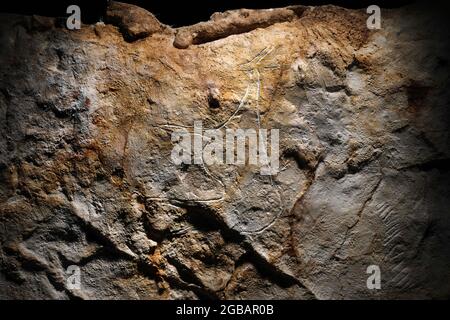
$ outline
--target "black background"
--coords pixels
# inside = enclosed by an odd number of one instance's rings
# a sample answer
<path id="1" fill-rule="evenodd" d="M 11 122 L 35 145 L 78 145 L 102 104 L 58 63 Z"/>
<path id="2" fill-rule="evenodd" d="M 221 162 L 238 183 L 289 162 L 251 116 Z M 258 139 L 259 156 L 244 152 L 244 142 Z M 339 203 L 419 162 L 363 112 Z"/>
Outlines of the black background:
<path id="1" fill-rule="evenodd" d="M 438 315 L 445 315 L 449 305 L 448 301 L 329 301 L 282 301 L 278 300 L 258 301 L 222 301 L 218 302 L 208 301 L 95 301 L 0 301 L 0 307 L 6 319 L 10 314 L 14 320 L 28 317 L 50 319 L 90 319 L 98 317 L 98 319 L 124 319 L 141 318 L 145 320 L 166 319 L 273 319 L 289 320 L 332 319 L 338 318 L 363 320 L 372 319 L 380 320 L 389 318 L 398 319 L 431 319 Z M 233 315 L 211 315 L 206 318 L 202 316 L 176 316 L 177 307 L 184 306 L 208 306 L 218 308 L 222 305 L 239 304 L 272 304 L 274 308 L 274 315 Z"/>
<path id="2" fill-rule="evenodd" d="M 299 4 L 306 5 L 319 5 L 332 4 L 349 8 L 366 8 L 373 3 L 383 8 L 391 8 L 398 7 L 415 2 L 415 0 L 264 0 L 230 0 L 226 1 L 210 0 L 185 1 L 163 0 L 124 0 L 120 2 L 124 2 L 134 4 L 144 8 L 155 14 L 158 19 L 163 23 L 176 27 L 193 24 L 202 21 L 206 21 L 212 13 L 227 10 L 245 8 L 273 8 Z M 40 0 L 36 1 L 24 0 L 6 1 L 2 0 L 0 3 L 0 12 L 31 15 L 33 14 L 45 16 L 62 17 L 67 16 L 66 9 L 70 4 L 76 4 L 80 6 L 82 19 L 83 23 L 93 23 L 100 21 L 105 12 L 107 6 L 108 0 Z"/>

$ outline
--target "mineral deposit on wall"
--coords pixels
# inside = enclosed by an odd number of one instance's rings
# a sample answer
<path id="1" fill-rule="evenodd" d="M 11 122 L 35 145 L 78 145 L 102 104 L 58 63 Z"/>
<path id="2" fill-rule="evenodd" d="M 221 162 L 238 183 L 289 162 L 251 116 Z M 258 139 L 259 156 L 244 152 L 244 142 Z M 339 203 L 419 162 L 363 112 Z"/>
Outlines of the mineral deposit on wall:
<path id="1" fill-rule="evenodd" d="M 0 299 L 78 298 L 89 299 L 235 299 L 448 298 L 450 294 L 449 129 L 449 44 L 438 13 L 415 6 L 382 11 L 381 30 L 368 30 L 366 11 L 329 6 L 313 7 L 296 6 L 270 10 L 238 10 L 214 14 L 209 21 L 174 29 L 159 22 L 151 13 L 135 6 L 112 2 L 103 22 L 82 26 L 80 30 L 68 30 L 60 19 L 35 16 L 0 15 Z M 278 129 L 280 142 L 279 172 L 273 176 L 261 175 L 258 167 L 250 165 L 175 165 L 171 159 L 173 131 L 182 128 L 191 129 L 195 120 L 202 120 L 204 128 L 255 128 Z M 381 290 L 367 289 L 367 266 L 378 265 L 381 271 Z M 79 288 L 68 285 L 68 266 L 79 267 L 81 282 Z"/>

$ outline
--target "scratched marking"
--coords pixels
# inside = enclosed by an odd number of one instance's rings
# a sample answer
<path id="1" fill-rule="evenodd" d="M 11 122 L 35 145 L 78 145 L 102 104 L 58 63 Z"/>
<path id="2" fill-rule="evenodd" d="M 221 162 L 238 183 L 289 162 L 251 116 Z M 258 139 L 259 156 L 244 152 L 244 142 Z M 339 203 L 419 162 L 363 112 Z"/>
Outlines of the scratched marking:
<path id="1" fill-rule="evenodd" d="M 276 69 L 280 66 L 273 64 L 266 64 L 264 63 L 267 57 L 269 57 L 272 52 L 276 51 L 276 47 L 272 46 L 268 46 L 260 51 L 249 61 L 238 65 L 238 70 L 246 73 L 249 79 L 246 89 L 236 109 L 226 121 L 214 128 L 204 128 L 204 130 L 215 129 L 220 129 L 226 127 L 236 116 L 242 108 L 248 101 L 251 92 L 253 87 L 257 116 L 256 123 L 260 129 L 261 119 L 259 107 L 259 102 L 261 95 L 261 73 L 265 70 Z M 207 176 L 220 185 L 222 189 L 221 196 L 216 198 L 206 199 L 183 199 L 159 196 L 147 198 L 150 200 L 159 201 L 191 202 L 202 203 L 211 203 L 224 201 L 226 189 L 225 185 L 221 179 L 210 171 L 205 164 L 205 160 L 200 166 Z M 177 129 L 183 128 L 191 132 L 191 127 L 180 124 L 173 124 L 167 123 L 165 124 L 156 124 L 155 127 L 161 128 L 170 132 Z M 209 142 L 206 143 L 203 148 L 207 146 Z"/>
<path id="2" fill-rule="evenodd" d="M 235 111 L 224 123 L 216 128 L 219 129 L 225 127 L 236 115 L 245 104 L 247 101 L 251 88 L 254 87 L 255 96 L 254 96 L 256 107 L 257 118 L 256 121 L 259 129 L 261 121 L 259 106 L 259 102 L 261 95 L 261 71 L 269 69 L 276 69 L 280 67 L 278 65 L 270 64 L 263 64 L 264 60 L 273 52 L 276 51 L 276 47 L 270 46 L 266 47 L 257 54 L 249 61 L 239 65 L 238 68 L 239 71 L 245 72 L 249 79 L 249 83 L 248 84 L 244 95 L 242 98 L 240 103 Z"/>
<path id="3" fill-rule="evenodd" d="M 396 212 L 395 208 L 401 200 L 399 198 L 395 203 L 381 202 L 376 207 L 376 211 L 385 225 L 385 237 L 383 241 L 383 245 L 386 249 L 387 253 L 384 259 L 390 262 L 391 267 L 390 270 L 394 276 L 388 281 L 388 284 L 401 290 L 408 289 L 412 284 L 412 280 L 410 277 L 410 270 L 407 264 L 404 244 L 402 240 L 403 232 L 405 227 L 404 222 Z"/>

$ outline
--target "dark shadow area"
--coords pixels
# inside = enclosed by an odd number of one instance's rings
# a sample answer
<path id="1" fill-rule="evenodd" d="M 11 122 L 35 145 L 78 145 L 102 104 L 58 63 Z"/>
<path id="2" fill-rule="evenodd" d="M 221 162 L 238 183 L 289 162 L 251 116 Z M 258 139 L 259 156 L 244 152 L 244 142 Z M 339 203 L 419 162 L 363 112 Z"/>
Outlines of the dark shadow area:
<path id="1" fill-rule="evenodd" d="M 222 12 L 228 10 L 245 8 L 252 9 L 258 9 L 284 7 L 291 5 L 309 5 L 314 6 L 331 4 L 348 8 L 366 8 L 372 4 L 376 4 L 383 8 L 391 8 L 400 7 L 415 2 L 414 0 L 385 0 L 379 1 L 357 0 L 279 0 L 254 1 L 248 0 L 208 1 L 204 0 L 198 1 L 163 1 L 141 0 L 124 0 L 123 2 L 134 4 L 146 9 L 154 14 L 163 23 L 175 27 L 191 25 L 201 21 L 206 21 L 215 12 Z M 108 0 L 63 0 L 59 1 L 51 0 L 32 1 L 28 0 L 18 0 L 16 1 L 2 2 L 0 6 L 0 12 L 14 13 L 18 14 L 63 17 L 67 16 L 66 10 L 69 5 L 75 4 L 80 6 L 82 19 L 83 23 L 94 23 L 101 20 L 105 14 Z"/>

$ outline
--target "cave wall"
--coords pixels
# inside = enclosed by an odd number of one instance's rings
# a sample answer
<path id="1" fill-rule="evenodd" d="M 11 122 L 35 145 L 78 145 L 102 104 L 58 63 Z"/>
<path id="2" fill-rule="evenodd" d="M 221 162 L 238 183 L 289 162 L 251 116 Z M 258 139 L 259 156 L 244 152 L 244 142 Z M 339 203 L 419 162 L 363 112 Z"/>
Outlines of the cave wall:
<path id="1" fill-rule="evenodd" d="M 415 5 L 383 10 L 380 30 L 368 30 L 366 11 L 330 6 L 294 6 L 272 10 L 238 10 L 214 14 L 209 21 L 177 28 L 161 24 L 152 14 L 138 7 L 112 2 L 103 22 L 83 26 L 80 30 L 67 30 L 58 18 L 1 14 L 0 19 L 0 228 L 0 298 L 5 299 L 347 299 L 448 298 L 450 293 L 449 132 L 449 67 L 447 34 L 440 32 L 445 16 Z M 204 128 L 263 128 L 280 130 L 280 171 L 272 176 L 263 176 L 256 165 L 175 165 L 171 159 L 173 130 L 191 127 L 196 120 L 202 120 Z M 370 291 L 366 285 L 368 265 L 380 266 L 382 289 Z M 67 268 L 72 265 L 80 267 L 81 289 L 67 286 Z"/>

